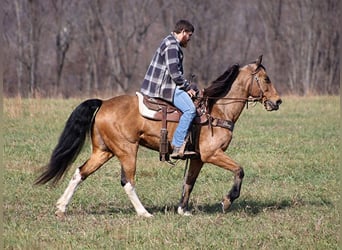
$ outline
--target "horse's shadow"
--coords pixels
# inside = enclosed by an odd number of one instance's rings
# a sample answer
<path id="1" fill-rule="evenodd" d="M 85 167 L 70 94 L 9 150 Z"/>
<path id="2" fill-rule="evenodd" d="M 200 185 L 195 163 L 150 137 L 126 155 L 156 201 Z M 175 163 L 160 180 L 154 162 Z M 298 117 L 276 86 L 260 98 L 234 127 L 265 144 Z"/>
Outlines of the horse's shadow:
<path id="1" fill-rule="evenodd" d="M 309 205 L 312 206 L 333 206 L 332 202 L 328 200 L 314 201 L 310 201 L 287 199 L 285 198 L 279 201 L 269 200 L 263 201 L 259 200 L 243 199 L 235 201 L 232 205 L 226 212 L 229 213 L 244 213 L 250 216 L 254 216 L 260 213 L 268 211 L 284 210 L 287 209 L 296 208 Z M 87 213 L 98 215 L 103 214 L 135 214 L 135 210 L 132 208 L 118 207 L 117 204 L 109 203 L 106 204 L 102 203 L 94 207 L 87 209 Z M 222 207 L 220 203 L 206 204 L 202 205 L 192 204 L 192 202 L 189 206 L 190 211 L 194 214 L 218 214 L 223 212 Z M 158 214 L 177 213 L 177 206 L 146 206 L 146 209 L 153 214 Z"/>
<path id="2" fill-rule="evenodd" d="M 314 201 L 307 201 L 299 199 L 294 200 L 289 198 L 289 199 L 284 198 L 284 199 L 276 201 L 274 200 L 258 200 L 244 199 L 238 200 L 232 204 L 232 206 L 225 212 L 232 213 L 244 213 L 248 215 L 253 216 L 268 211 L 272 211 L 290 209 L 294 209 L 300 207 L 309 205 L 312 206 L 333 206 L 332 202 L 328 200 Z M 198 211 L 202 213 L 214 214 L 216 213 L 223 212 L 221 204 L 207 204 L 202 206 L 198 206 Z M 196 206 L 195 211 L 196 213 Z"/>

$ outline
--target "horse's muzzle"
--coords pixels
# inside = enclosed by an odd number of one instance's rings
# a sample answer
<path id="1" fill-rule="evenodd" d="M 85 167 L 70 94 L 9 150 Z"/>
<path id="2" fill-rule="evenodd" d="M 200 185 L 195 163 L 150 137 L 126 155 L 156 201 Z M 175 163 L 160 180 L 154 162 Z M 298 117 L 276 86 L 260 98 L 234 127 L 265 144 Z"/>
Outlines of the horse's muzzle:
<path id="1" fill-rule="evenodd" d="M 281 98 L 280 100 L 279 98 L 278 100 L 274 102 L 270 100 L 266 100 L 264 103 L 265 109 L 268 111 L 273 111 L 278 110 L 280 105 L 282 102 Z"/>

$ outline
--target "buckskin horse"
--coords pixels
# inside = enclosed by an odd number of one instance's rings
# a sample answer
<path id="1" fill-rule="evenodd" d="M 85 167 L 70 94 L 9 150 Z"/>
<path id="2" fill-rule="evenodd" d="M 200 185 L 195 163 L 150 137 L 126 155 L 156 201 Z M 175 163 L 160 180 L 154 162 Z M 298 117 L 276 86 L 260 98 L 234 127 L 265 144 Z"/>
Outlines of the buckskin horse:
<path id="1" fill-rule="evenodd" d="M 154 216 L 145 209 L 140 201 L 135 190 L 135 178 L 138 147 L 141 145 L 153 150 L 159 150 L 161 122 L 145 118 L 139 112 L 137 96 L 121 95 L 107 100 L 91 99 L 85 101 L 75 108 L 68 119 L 57 144 L 51 155 L 50 161 L 41 174 L 36 180 L 34 184 L 44 184 L 50 182 L 56 184 L 65 174 L 85 143 L 86 135 L 90 132 L 92 147 L 92 153 L 90 157 L 84 164 L 77 168 L 65 191 L 57 202 L 56 216 L 61 217 L 65 215 L 67 206 L 80 183 L 97 170 L 112 157 L 116 156 L 121 164 L 121 183 L 138 215 L 148 217 Z M 241 67 L 237 64 L 230 67 L 208 87 L 204 89 L 200 102 L 206 104 L 205 114 L 208 118 L 207 122 L 198 126 L 197 147 L 199 157 L 191 159 L 186 177 L 183 186 L 183 190 L 177 211 L 180 215 L 189 215 L 188 202 L 196 180 L 204 163 L 210 163 L 227 170 L 231 171 L 234 175 L 233 187 L 223 198 L 221 205 L 225 212 L 239 196 L 244 175 L 243 168 L 225 153 L 232 139 L 233 127 L 248 102 L 261 102 L 267 111 L 278 110 L 281 100 L 275 88 L 267 74 L 265 67 L 261 64 L 262 55 L 256 61 Z M 173 122 L 168 122 L 168 140 L 170 141 L 177 124 Z"/>

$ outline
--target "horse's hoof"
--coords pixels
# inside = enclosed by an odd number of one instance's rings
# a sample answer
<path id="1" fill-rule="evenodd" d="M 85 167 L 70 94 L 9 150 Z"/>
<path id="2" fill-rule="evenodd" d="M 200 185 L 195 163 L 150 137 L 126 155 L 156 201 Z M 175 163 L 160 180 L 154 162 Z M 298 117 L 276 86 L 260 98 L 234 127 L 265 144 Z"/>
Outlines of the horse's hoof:
<path id="1" fill-rule="evenodd" d="M 185 211 L 183 215 L 184 216 L 192 216 L 192 213 L 189 211 Z"/>
<path id="2" fill-rule="evenodd" d="M 58 219 L 62 219 L 65 218 L 65 213 L 59 210 L 58 209 L 55 213 L 55 215 Z"/>
<path id="3" fill-rule="evenodd" d="M 231 200 L 225 197 L 221 203 L 222 207 L 222 209 L 223 213 L 227 212 L 227 211 L 230 207 L 232 203 L 233 202 L 229 201 Z"/>
<path id="4" fill-rule="evenodd" d="M 178 207 L 177 212 L 179 215 L 184 215 L 184 210 L 180 207 Z"/>
<path id="5" fill-rule="evenodd" d="M 155 217 L 153 215 L 148 212 L 144 212 L 144 213 L 137 214 L 142 217 L 148 218 Z"/>
<path id="6" fill-rule="evenodd" d="M 191 212 L 183 209 L 184 208 L 178 207 L 177 211 L 179 215 L 188 216 L 192 216 Z"/>

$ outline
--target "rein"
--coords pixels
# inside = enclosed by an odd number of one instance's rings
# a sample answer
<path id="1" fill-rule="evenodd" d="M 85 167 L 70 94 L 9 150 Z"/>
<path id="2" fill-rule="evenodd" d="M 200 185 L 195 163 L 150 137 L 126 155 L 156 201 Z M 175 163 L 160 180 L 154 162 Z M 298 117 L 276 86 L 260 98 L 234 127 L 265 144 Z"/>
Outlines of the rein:
<path id="1" fill-rule="evenodd" d="M 254 82 L 254 78 L 257 84 L 258 88 L 259 88 L 260 92 L 258 97 L 252 97 L 250 96 L 246 98 L 240 97 L 235 97 L 237 98 L 231 97 L 205 97 L 205 99 L 219 100 L 224 100 L 240 102 L 245 102 L 248 109 L 248 103 L 251 102 L 261 102 L 263 98 L 264 94 L 260 85 L 259 80 L 259 78 L 255 75 L 259 72 L 261 67 L 258 67 L 255 71 L 251 73 L 251 83 L 249 84 L 248 91 L 250 93 Z M 230 102 L 228 103 L 222 103 L 217 105 L 224 105 L 232 103 Z M 198 97 L 198 99 L 202 99 L 204 97 L 202 96 L 203 97 Z M 250 66 L 247 67 L 251 68 Z"/>
<path id="2" fill-rule="evenodd" d="M 257 97 L 238 98 L 228 97 L 219 98 L 215 97 L 206 97 L 206 99 L 225 100 L 229 101 L 242 102 L 246 102 L 247 105 L 247 107 L 249 102 L 260 102 L 262 100 L 263 96 L 262 95 L 258 97 Z M 219 105 L 224 105 L 232 103 L 233 102 L 225 102 L 227 103 L 216 104 Z M 202 97 L 198 97 L 198 99 L 204 98 Z"/>
<path id="3" fill-rule="evenodd" d="M 248 88 L 250 89 L 248 91 L 250 94 L 254 81 L 253 82 L 254 78 L 260 91 L 260 93 L 258 97 L 252 97 L 242 98 L 236 97 L 238 98 L 230 97 L 221 97 L 223 98 L 215 97 L 205 97 L 209 99 L 214 99 L 219 100 L 217 99 L 226 100 L 242 101 L 246 102 L 248 108 L 248 103 L 251 102 L 258 102 L 262 101 L 264 94 L 262 90 L 259 82 L 259 78 L 255 75 L 260 71 L 260 67 L 255 70 L 255 71 L 251 73 L 251 82 Z M 224 103 L 220 105 L 230 104 L 228 103 Z M 250 66 L 249 67 L 250 69 Z"/>
<path id="4" fill-rule="evenodd" d="M 259 72 L 260 68 L 258 68 L 253 72 L 251 74 L 251 83 L 249 84 L 248 91 L 250 94 L 255 78 L 255 81 L 260 91 L 259 95 L 258 97 L 254 97 L 250 96 L 246 98 L 240 97 L 203 97 L 203 96 L 193 98 L 199 100 L 199 103 L 201 103 L 206 107 L 207 107 L 207 102 L 209 99 L 214 100 L 222 100 L 231 101 L 229 102 L 224 102 L 216 105 L 225 105 L 230 104 L 234 102 L 244 102 L 246 105 L 246 109 L 248 109 L 248 103 L 252 102 L 254 103 L 258 102 L 262 102 L 264 95 L 259 82 L 259 78 L 255 75 Z M 227 120 L 212 117 L 211 114 L 207 114 L 208 118 L 209 126 L 212 129 L 213 126 L 217 126 L 228 129 L 232 132 L 233 132 L 234 126 L 234 122 Z M 205 108 L 205 112 L 207 112 Z"/>

